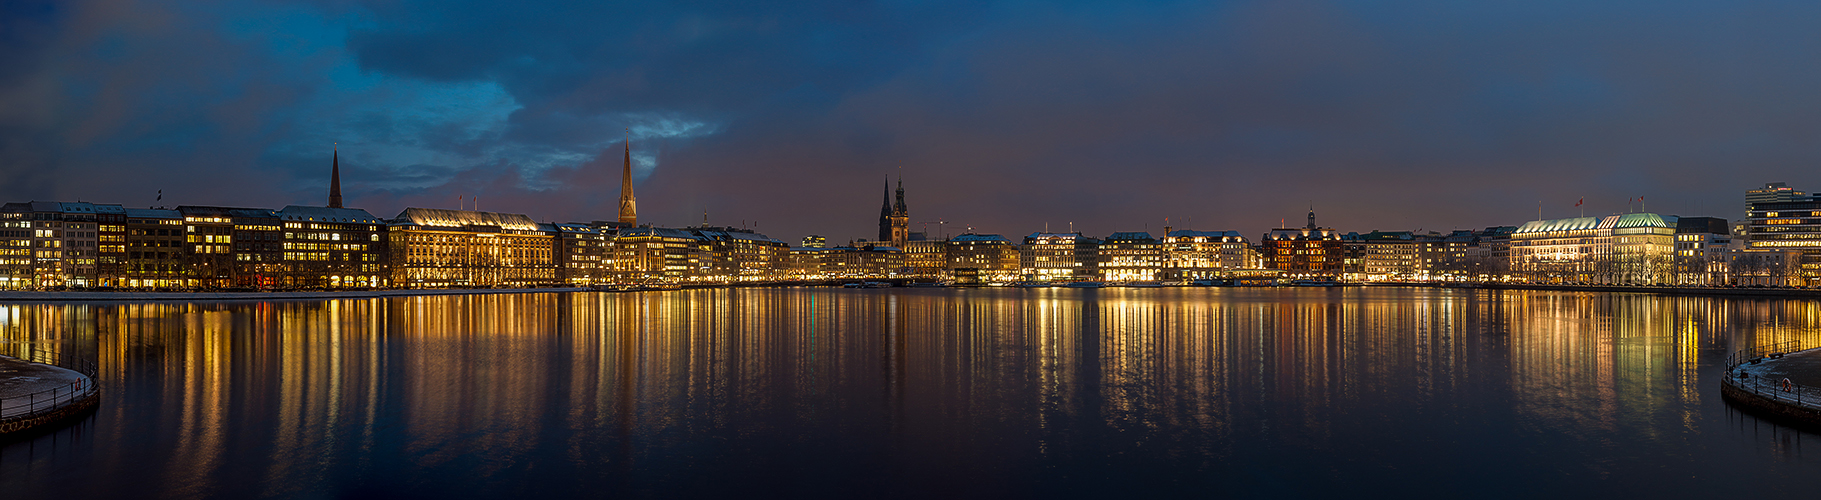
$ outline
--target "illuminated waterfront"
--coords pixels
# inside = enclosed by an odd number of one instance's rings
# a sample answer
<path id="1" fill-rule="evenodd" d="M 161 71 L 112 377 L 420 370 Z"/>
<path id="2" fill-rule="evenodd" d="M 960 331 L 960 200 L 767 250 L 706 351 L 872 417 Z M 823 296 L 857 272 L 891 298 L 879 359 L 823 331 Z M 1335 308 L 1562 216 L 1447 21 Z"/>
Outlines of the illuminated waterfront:
<path id="1" fill-rule="evenodd" d="M 1628 294 L 1440 289 L 730 289 L 614 294 L 495 295 L 221 304 L 0 304 L 0 352 L 35 339 L 97 356 L 106 395 L 97 416 L 67 430 L 0 448 L 0 489 L 23 498 L 330 496 L 701 496 L 765 492 L 802 497 L 998 497 L 1216 493 L 1240 496 L 1311 496 L 1368 492 L 1519 497 L 1726 493 L 1743 484 L 1787 495 L 1807 488 L 1782 480 L 1821 471 L 1821 457 L 1804 450 L 1817 436 L 1762 422 L 1722 404 L 1716 381 L 1727 349 L 1786 340 L 1821 344 L 1821 303 Z"/>

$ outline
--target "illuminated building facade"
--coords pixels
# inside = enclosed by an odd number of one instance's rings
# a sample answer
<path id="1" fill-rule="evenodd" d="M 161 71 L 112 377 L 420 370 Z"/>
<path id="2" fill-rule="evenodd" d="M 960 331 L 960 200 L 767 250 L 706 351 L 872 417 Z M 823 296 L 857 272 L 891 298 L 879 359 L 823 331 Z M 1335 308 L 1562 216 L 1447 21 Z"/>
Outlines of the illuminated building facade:
<path id="1" fill-rule="evenodd" d="M 271 287 L 281 283 L 285 275 L 282 259 L 282 226 L 278 213 L 268 209 L 195 206 L 181 206 L 176 209 L 183 217 L 185 228 L 186 262 L 186 286 L 209 288 L 234 287 Z"/>
<path id="2" fill-rule="evenodd" d="M 127 245 L 124 286 L 131 288 L 174 288 L 187 286 L 187 274 L 188 248 L 183 215 L 176 210 L 160 209 L 126 209 Z"/>
<path id="3" fill-rule="evenodd" d="M 281 225 L 281 236 L 279 252 L 282 279 L 267 286 L 319 289 L 334 288 L 364 288 L 389 286 L 391 276 L 388 261 L 389 228 L 387 222 L 360 209 L 292 205 L 277 212 Z"/>
<path id="4" fill-rule="evenodd" d="M 613 239 L 612 272 L 620 282 L 635 283 L 680 282 L 695 276 L 701 276 L 705 258 L 703 248 L 705 244 L 699 236 L 687 230 L 650 227 L 620 228 Z"/>
<path id="5" fill-rule="evenodd" d="M 824 262 L 828 260 L 828 256 L 837 250 L 824 247 L 798 247 L 790 249 L 785 274 L 789 277 L 795 279 L 820 279 L 828 277 L 824 274 Z"/>
<path id="6" fill-rule="evenodd" d="M 1674 280 L 1677 217 L 1646 213 L 1632 213 L 1609 216 L 1533 221 L 1518 227 L 1511 237 L 1511 268 L 1513 273 L 1528 281 L 1548 283 L 1618 284 L 1637 285 L 1666 284 Z"/>
<path id="7" fill-rule="evenodd" d="M 790 256 L 790 249 L 786 243 L 749 230 L 725 227 L 716 228 L 704 227 L 693 231 L 709 249 L 708 280 L 719 282 L 766 281 L 780 278 Z"/>
<path id="8" fill-rule="evenodd" d="M 557 280 L 562 283 L 574 285 L 587 285 L 612 281 L 609 277 L 611 249 L 611 241 L 604 230 L 588 224 L 562 223 L 539 224 L 540 230 L 551 235 L 556 266 Z"/>
<path id="9" fill-rule="evenodd" d="M 1098 252 L 1100 241 L 1094 238 L 1088 237 L 1078 232 L 1062 233 L 1037 232 L 1025 237 L 1019 249 L 1021 274 L 1025 280 L 1046 281 L 1093 281 L 1099 279 Z"/>
<path id="10" fill-rule="evenodd" d="M 30 241 L 27 246 L 31 260 L 29 278 L 20 283 L 24 275 L 11 275 L 9 283 L 26 287 L 63 287 L 82 288 L 119 286 L 125 259 L 125 209 L 119 205 L 107 205 L 82 202 L 31 202 L 27 203 L 10 203 L 0 207 L 0 212 L 10 213 L 7 231 L 30 231 L 24 235 L 10 239 L 1 258 L 16 260 L 25 256 L 18 255 L 20 242 L 29 235 Z"/>
<path id="11" fill-rule="evenodd" d="M 1152 281 L 1160 279 L 1164 265 L 1164 252 L 1160 243 L 1147 232 L 1114 232 L 1098 244 L 1096 259 L 1101 279 L 1107 281 Z"/>
<path id="12" fill-rule="evenodd" d="M 1419 249 L 1415 236 L 1408 231 L 1388 232 L 1375 230 L 1370 233 L 1357 236 L 1362 253 L 1358 279 L 1364 281 L 1402 281 L 1414 279 L 1417 270 L 1417 264 Z"/>
<path id="13" fill-rule="evenodd" d="M 842 279 L 887 278 L 896 276 L 905 266 L 904 253 L 900 248 L 876 243 L 835 247 L 818 254 L 822 275 L 827 278 Z"/>
<path id="14" fill-rule="evenodd" d="M 957 283 L 965 284 L 1013 281 L 1018 277 L 1020 261 L 1019 250 L 1001 235 L 967 233 L 955 237 L 944 243 L 948 270 L 955 278 Z"/>
<path id="15" fill-rule="evenodd" d="M 906 242 L 902 249 L 904 253 L 905 266 L 911 276 L 926 278 L 939 278 L 946 274 L 947 267 L 946 240 L 929 240 L 915 237 L 920 233 L 914 233 L 911 241 Z"/>
<path id="16" fill-rule="evenodd" d="M 1677 223 L 1675 238 L 1675 250 L 1676 274 L 1673 284 L 1689 286 L 1708 286 L 1729 284 L 1729 269 L 1727 253 L 1733 241 L 1727 219 L 1708 217 L 1680 217 Z"/>
<path id="17" fill-rule="evenodd" d="M 1164 279 L 1175 280 L 1208 279 L 1222 277 L 1225 270 L 1260 267 L 1256 252 L 1248 241 L 1237 231 L 1210 231 L 1172 230 L 1168 228 L 1161 242 L 1164 262 Z"/>
<path id="18" fill-rule="evenodd" d="M 1308 213 L 1308 224 L 1302 228 L 1275 228 L 1264 236 L 1262 243 L 1265 262 L 1270 268 L 1283 271 L 1289 277 L 1337 277 L 1343 272 L 1344 256 L 1344 246 L 1338 233 L 1330 228 L 1323 228 L 1316 225 L 1315 212 Z"/>
<path id="19" fill-rule="evenodd" d="M 1796 265 L 1802 281 L 1810 285 L 1821 285 L 1821 201 L 1802 199 L 1795 201 L 1776 201 L 1753 203 L 1749 205 L 1745 228 L 1746 249 L 1766 251 L 1796 250 L 1802 254 Z"/>
<path id="20" fill-rule="evenodd" d="M 34 240 L 32 224 L 26 213 L 5 211 L 0 211 L 0 289 L 21 289 L 33 286 L 34 268 L 33 245 Z"/>
<path id="21" fill-rule="evenodd" d="M 392 286 L 406 288 L 477 287 L 532 287 L 557 283 L 553 236 L 540 230 L 531 218 L 526 215 L 460 210 L 408 208 L 390 222 L 387 238 Z"/>

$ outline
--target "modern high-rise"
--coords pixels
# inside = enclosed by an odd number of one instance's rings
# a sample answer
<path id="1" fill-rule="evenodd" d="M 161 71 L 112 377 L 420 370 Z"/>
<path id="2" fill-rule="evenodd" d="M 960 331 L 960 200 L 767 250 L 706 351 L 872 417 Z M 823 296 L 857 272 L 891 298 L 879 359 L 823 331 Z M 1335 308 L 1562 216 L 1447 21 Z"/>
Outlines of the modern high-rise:
<path id="1" fill-rule="evenodd" d="M 1745 197 L 1747 205 L 1762 203 L 1770 203 L 1800 201 L 1807 201 L 1810 197 L 1807 193 L 1791 188 L 1782 182 L 1766 183 L 1764 188 L 1747 190 Z"/>
<path id="2" fill-rule="evenodd" d="M 1765 189 L 1748 191 L 1748 202 L 1744 236 L 1746 251 L 1799 251 L 1801 255 L 1794 267 L 1802 278 L 1791 282 L 1812 284 L 1821 277 L 1821 202 L 1779 183 L 1770 183 Z"/>

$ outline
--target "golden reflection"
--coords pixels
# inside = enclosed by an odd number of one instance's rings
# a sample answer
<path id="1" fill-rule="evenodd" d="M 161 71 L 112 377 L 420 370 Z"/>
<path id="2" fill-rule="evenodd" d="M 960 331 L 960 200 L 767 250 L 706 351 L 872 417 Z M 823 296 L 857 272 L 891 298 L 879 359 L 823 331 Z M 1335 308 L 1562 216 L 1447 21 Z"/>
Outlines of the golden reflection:
<path id="1" fill-rule="evenodd" d="M 145 432 L 168 438 L 170 459 L 159 464 L 179 494 L 201 494 L 247 450 L 258 450 L 258 471 L 272 496 L 384 449 L 416 467 L 460 467 L 480 475 L 512 470 L 537 449 L 555 450 L 569 462 L 633 465 L 685 435 L 752 432 L 756 422 L 848 422 L 857 414 L 895 436 L 932 436 L 1017 430 L 1039 454 L 1049 452 L 1084 422 L 1110 429 L 1190 429 L 1218 439 L 1271 421 L 1269 432 L 1288 442 L 1332 440 L 1340 407 L 1457 405 L 1463 394 L 1493 392 L 1529 426 L 1581 433 L 1615 429 L 1627 421 L 1668 417 L 1691 427 L 1710 383 L 1698 377 L 1700 362 L 1715 363 L 1727 350 L 1790 340 L 1816 345 L 1821 312 L 1813 301 L 1550 292 L 1429 289 L 1002 289 L 881 291 L 803 288 L 686 290 L 669 292 L 438 296 L 322 301 L 197 304 L 0 304 L 0 354 L 31 355 L 31 348 L 98 358 L 110 399 L 101 418 L 125 424 L 94 428 L 103 443 Z"/>

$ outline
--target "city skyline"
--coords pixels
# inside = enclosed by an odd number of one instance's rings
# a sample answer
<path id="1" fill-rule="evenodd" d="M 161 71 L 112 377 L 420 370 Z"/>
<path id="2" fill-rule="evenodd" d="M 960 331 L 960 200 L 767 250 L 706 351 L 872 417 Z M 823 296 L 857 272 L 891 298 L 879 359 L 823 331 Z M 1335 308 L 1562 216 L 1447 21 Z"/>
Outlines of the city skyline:
<path id="1" fill-rule="evenodd" d="M 197 204 L 252 206 L 321 203 L 323 154 L 340 143 L 346 203 L 384 214 L 481 198 L 483 208 L 561 221 L 611 217 L 628 133 L 644 220 L 668 226 L 755 221 L 770 235 L 864 236 L 872 231 L 869 186 L 902 168 L 915 208 L 910 228 L 935 219 L 1002 235 L 1070 224 L 1102 234 L 1191 219 L 1195 228 L 1260 234 L 1313 205 L 1334 228 L 1448 230 L 1510 223 L 1575 214 L 1578 199 L 1590 215 L 1625 211 L 1626 200 L 1649 197 L 1651 212 L 1738 218 L 1737 193 L 1769 181 L 1821 186 L 1797 174 L 1821 158 L 1809 139 L 1821 100 L 1805 90 L 1821 82 L 1810 30 L 1821 8 L 1807 5 L 1482 4 L 1444 9 L 1409 3 L 1242 2 L 1204 5 L 1034 6 L 683 6 L 316 4 L 210 7 L 68 3 L 8 4 L 16 36 L 0 44 L 19 64 L 0 76 L 0 170 L 0 200 L 94 199 L 134 206 Z"/>

